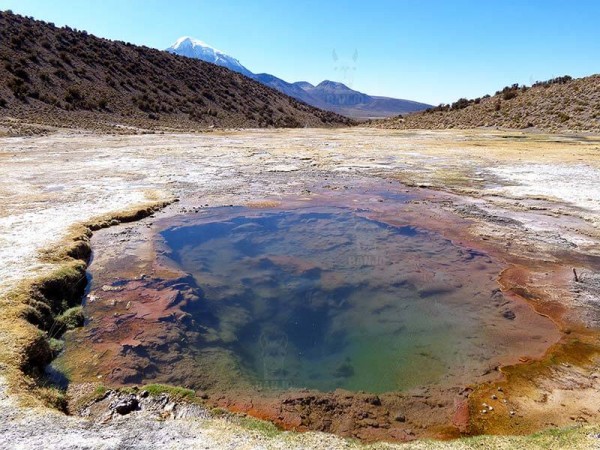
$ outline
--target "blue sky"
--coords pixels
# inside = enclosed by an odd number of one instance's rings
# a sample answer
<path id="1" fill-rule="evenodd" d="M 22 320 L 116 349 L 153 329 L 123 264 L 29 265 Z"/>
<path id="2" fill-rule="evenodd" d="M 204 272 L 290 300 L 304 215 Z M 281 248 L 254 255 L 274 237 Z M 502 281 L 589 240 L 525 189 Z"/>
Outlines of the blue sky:
<path id="1" fill-rule="evenodd" d="M 469 0 L 374 0 L 368 1 L 264 0 L 0 0 L 0 8 L 54 23 L 85 30 L 96 35 L 164 49 L 182 35 L 194 36 L 237 58 L 251 71 L 271 73 L 288 81 L 306 80 L 315 83 L 328 79 L 344 82 L 353 88 L 370 94 L 412 99 L 436 104 L 453 101 L 460 97 L 476 97 L 516 82 L 525 84 L 561 75 L 583 76 L 600 72 L 600 1 L 532 0 L 515 1 Z"/>

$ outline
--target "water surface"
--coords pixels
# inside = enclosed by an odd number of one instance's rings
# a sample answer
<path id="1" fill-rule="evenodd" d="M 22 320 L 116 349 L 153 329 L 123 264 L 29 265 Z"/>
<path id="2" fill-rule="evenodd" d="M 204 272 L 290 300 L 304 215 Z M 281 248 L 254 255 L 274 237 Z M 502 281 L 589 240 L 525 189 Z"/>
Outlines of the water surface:
<path id="1" fill-rule="evenodd" d="M 224 355 L 234 358 L 242 376 L 264 388 L 312 388 L 328 392 L 337 388 L 375 392 L 392 391 L 439 383 L 443 380 L 467 378 L 503 352 L 511 337 L 495 332 L 497 322 L 506 321 L 493 297 L 499 295 L 495 279 L 500 269 L 487 255 L 457 246 L 436 233 L 410 226 L 394 226 L 365 217 L 344 208 L 304 208 L 299 210 L 231 213 L 225 218 L 199 217 L 197 223 L 165 229 L 161 234 L 170 251 L 169 258 L 182 270 L 191 274 L 202 293 L 202 305 L 189 311 L 195 316 L 194 326 L 209 330 L 213 337 L 207 347 L 227 349 Z"/>

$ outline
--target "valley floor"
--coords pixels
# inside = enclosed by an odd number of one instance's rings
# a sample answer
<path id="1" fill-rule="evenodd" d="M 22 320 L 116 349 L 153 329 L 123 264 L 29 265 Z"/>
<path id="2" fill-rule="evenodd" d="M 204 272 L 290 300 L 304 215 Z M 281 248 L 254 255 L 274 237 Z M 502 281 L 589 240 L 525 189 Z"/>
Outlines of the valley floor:
<path id="1" fill-rule="evenodd" d="M 320 190 L 352 190 L 356 183 L 374 178 L 391 180 L 432 193 L 424 199 L 434 218 L 450 212 L 468 220 L 471 225 L 462 233 L 497 247 L 513 265 L 513 271 L 505 275 L 503 288 L 527 292 L 535 310 L 554 319 L 564 338 L 539 361 L 525 361 L 524 368 L 507 370 L 502 384 L 511 395 L 510 404 L 518 420 L 479 414 L 478 403 L 489 397 L 497 383 L 474 391 L 470 409 L 471 433 L 524 434 L 543 429 L 577 427 L 569 431 L 551 432 L 533 437 L 486 437 L 440 443 L 420 441 L 405 445 L 401 448 L 447 448 L 549 446 L 580 448 L 599 447 L 600 399 L 599 342 L 600 260 L 600 136 L 553 135 L 494 131 L 398 131 L 355 128 L 351 129 L 248 130 L 191 134 L 103 135 L 69 132 L 33 137 L 0 138 L 0 297 L 5 297 L 19 281 L 50 272 L 53 264 L 41 258 L 39 253 L 64 239 L 70 226 L 103 215 L 174 197 L 183 200 L 159 215 L 207 206 L 272 204 L 289 197 L 310 197 Z M 331 435 L 282 433 L 271 435 L 215 417 L 161 421 L 143 415 L 102 423 L 41 409 L 20 406 L 2 382 L 0 392 L 0 448 L 29 448 L 42 443 L 48 448 L 142 448 L 158 446 L 168 448 L 353 448 L 360 445 Z M 1 325 L 0 344 L 12 345 L 10 327 Z M 572 269 L 577 268 L 581 282 L 572 281 Z"/>

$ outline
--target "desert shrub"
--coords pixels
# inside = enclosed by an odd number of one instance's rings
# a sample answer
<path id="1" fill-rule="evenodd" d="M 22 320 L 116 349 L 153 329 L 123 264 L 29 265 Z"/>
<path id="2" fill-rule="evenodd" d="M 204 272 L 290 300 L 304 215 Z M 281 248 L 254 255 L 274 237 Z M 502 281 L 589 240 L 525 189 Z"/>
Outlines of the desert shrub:
<path id="1" fill-rule="evenodd" d="M 570 116 L 567 114 L 563 112 L 559 112 L 558 115 L 558 117 L 561 123 L 564 123 L 570 120 Z"/>
<path id="2" fill-rule="evenodd" d="M 70 78 L 67 73 L 63 70 L 62 69 L 58 69 L 54 71 L 54 75 L 59 78 L 64 80 L 69 81 L 70 79 Z"/>
<path id="3" fill-rule="evenodd" d="M 545 81 L 538 81 L 536 82 L 531 86 L 535 87 L 542 86 L 547 88 L 548 87 L 554 84 L 565 84 L 569 82 L 573 79 L 571 76 L 566 75 L 564 76 L 558 77 Z"/>
<path id="4" fill-rule="evenodd" d="M 472 102 L 472 101 L 465 98 L 461 98 L 455 102 L 451 105 L 451 110 L 456 110 L 463 109 L 469 106 Z"/>
<path id="5" fill-rule="evenodd" d="M 66 52 L 59 52 L 59 56 L 62 61 L 69 65 L 72 65 L 71 59 L 70 58 Z"/>
<path id="6" fill-rule="evenodd" d="M 22 46 L 24 42 L 24 41 L 23 37 L 19 36 L 13 36 L 10 41 L 12 45 L 18 49 L 20 49 Z"/>
<path id="7" fill-rule="evenodd" d="M 79 89 L 80 88 L 74 87 L 70 87 L 67 91 L 66 95 L 65 96 L 65 101 L 70 104 L 74 106 L 78 106 L 82 105 L 84 100 L 84 96 Z"/>
<path id="8" fill-rule="evenodd" d="M 19 78 L 25 81 L 29 81 L 30 78 L 29 77 L 28 73 L 22 68 L 18 68 L 14 70 L 13 74 Z"/>
<path id="9" fill-rule="evenodd" d="M 503 100 L 510 100 L 516 97 L 517 97 L 517 91 L 515 90 L 510 90 L 505 92 L 504 92 L 502 96 Z"/>
<path id="10" fill-rule="evenodd" d="M 23 79 L 19 78 L 12 78 L 7 84 L 13 93 L 14 97 L 21 99 L 25 99 L 28 93 L 28 89 Z"/>

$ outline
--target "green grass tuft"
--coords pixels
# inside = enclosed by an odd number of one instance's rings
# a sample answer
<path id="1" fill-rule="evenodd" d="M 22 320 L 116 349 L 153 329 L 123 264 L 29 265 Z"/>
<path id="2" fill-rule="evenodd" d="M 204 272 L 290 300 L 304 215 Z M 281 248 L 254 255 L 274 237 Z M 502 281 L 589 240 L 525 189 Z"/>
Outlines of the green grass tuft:
<path id="1" fill-rule="evenodd" d="M 190 389 L 179 387 L 167 385 L 159 384 L 150 384 L 145 386 L 141 389 L 148 391 L 150 395 L 154 396 L 162 394 L 167 394 L 174 400 L 186 400 L 191 401 L 195 399 L 195 391 Z"/>
<path id="2" fill-rule="evenodd" d="M 235 423 L 248 430 L 255 431 L 259 433 L 263 436 L 270 438 L 274 438 L 282 433 L 282 431 L 276 427 L 273 423 L 266 421 L 247 416 L 236 418 Z"/>

